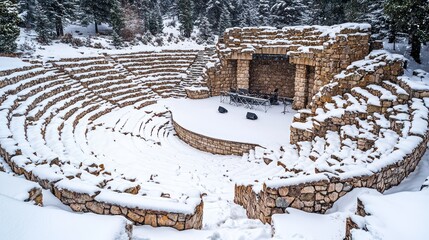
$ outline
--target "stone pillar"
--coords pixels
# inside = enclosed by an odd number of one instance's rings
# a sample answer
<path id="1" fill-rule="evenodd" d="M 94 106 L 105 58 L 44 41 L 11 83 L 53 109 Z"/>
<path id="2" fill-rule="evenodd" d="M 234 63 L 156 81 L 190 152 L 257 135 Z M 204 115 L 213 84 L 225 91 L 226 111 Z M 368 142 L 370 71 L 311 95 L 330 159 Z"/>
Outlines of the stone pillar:
<path id="1" fill-rule="evenodd" d="M 250 76 L 249 72 L 250 68 L 250 60 L 237 60 L 237 88 L 249 89 L 249 80 Z"/>
<path id="2" fill-rule="evenodd" d="M 295 91 L 293 107 L 295 109 L 302 109 L 306 107 L 306 99 L 308 95 L 307 76 L 306 77 L 307 71 L 306 65 L 298 64 L 296 65 L 295 80 Z"/>

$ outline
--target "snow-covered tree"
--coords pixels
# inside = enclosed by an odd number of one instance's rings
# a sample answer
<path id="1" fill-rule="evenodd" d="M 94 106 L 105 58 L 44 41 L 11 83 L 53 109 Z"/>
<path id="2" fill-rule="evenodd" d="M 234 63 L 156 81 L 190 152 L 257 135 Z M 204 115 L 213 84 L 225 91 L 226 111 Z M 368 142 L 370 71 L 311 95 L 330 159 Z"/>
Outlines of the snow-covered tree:
<path id="1" fill-rule="evenodd" d="M 238 26 L 241 27 L 253 26 L 257 26 L 259 21 L 258 20 L 257 15 L 258 17 L 258 7 L 257 3 L 253 0 L 243 0 L 239 3 L 238 12 Z M 232 27 L 237 26 L 233 21 Z"/>
<path id="2" fill-rule="evenodd" d="M 151 34 L 155 35 L 159 33 L 162 33 L 163 27 L 163 23 L 161 10 L 160 3 L 158 0 L 150 0 L 149 3 L 148 7 L 146 11 L 148 11 L 148 13 L 146 21 L 146 28 Z"/>
<path id="3" fill-rule="evenodd" d="M 76 15 L 77 5 L 77 0 L 38 0 L 38 4 L 43 10 L 47 16 L 50 22 L 54 23 L 57 36 L 64 36 L 64 25 L 66 20 L 74 19 Z"/>
<path id="4" fill-rule="evenodd" d="M 207 8 L 208 0 L 193 0 L 193 13 L 192 13 L 194 21 L 195 20 L 200 20 L 205 16 L 207 12 Z"/>
<path id="5" fill-rule="evenodd" d="M 345 22 L 345 12 L 344 5 L 350 0 L 312 0 L 311 8 L 309 9 L 311 13 L 311 24 L 332 25 L 337 24 Z"/>
<path id="6" fill-rule="evenodd" d="M 225 4 L 220 15 L 218 26 L 218 31 L 219 35 L 223 34 L 224 30 L 232 26 L 231 23 L 232 19 L 231 18 L 231 14 L 229 10 Z"/>
<path id="7" fill-rule="evenodd" d="M 51 42 L 51 41 L 54 37 L 55 34 L 53 28 L 54 30 L 54 25 L 50 20 L 46 12 L 42 7 L 37 0 L 35 2 L 35 14 L 34 18 L 35 24 L 35 29 L 38 35 L 37 38 L 38 41 L 43 44 L 47 44 Z"/>
<path id="8" fill-rule="evenodd" d="M 273 21 L 276 27 L 281 27 L 287 25 L 298 25 L 302 23 L 305 16 L 305 12 L 307 11 L 307 7 L 302 0 L 277 0 L 271 9 L 273 16 Z"/>
<path id="9" fill-rule="evenodd" d="M 258 6 L 258 17 L 259 25 L 267 26 L 271 25 L 271 21 L 270 6 L 269 0 L 260 0 Z"/>
<path id="10" fill-rule="evenodd" d="M 17 5 L 8 0 L 2 0 L 0 3 L 0 52 L 8 53 L 12 52 L 16 50 L 17 45 L 15 41 L 19 36 L 20 31 L 18 26 L 19 20 Z"/>
<path id="11" fill-rule="evenodd" d="M 112 0 L 112 7 L 110 11 L 110 15 L 111 19 L 110 21 L 112 26 L 113 32 L 113 43 L 115 47 L 120 47 L 122 44 L 122 39 L 120 35 L 125 26 L 124 24 L 124 20 L 123 11 L 118 0 Z"/>
<path id="12" fill-rule="evenodd" d="M 421 63 L 420 54 L 421 48 L 421 44 L 424 42 L 429 41 L 429 1 L 425 0 L 386 0 L 385 11 L 389 19 L 390 23 L 390 27 L 394 28 L 396 31 L 400 31 L 408 34 L 411 42 L 411 56 L 417 63 Z"/>
<path id="13" fill-rule="evenodd" d="M 199 28 L 200 32 L 199 33 L 199 37 L 204 40 L 208 40 L 212 35 L 211 26 L 207 17 L 208 16 L 202 16 L 200 21 Z"/>
<path id="14" fill-rule="evenodd" d="M 228 0 L 209 0 L 208 4 L 207 5 L 207 16 L 212 26 L 212 29 L 214 33 L 219 35 L 223 33 L 225 29 L 232 26 L 232 21 L 231 10 L 233 10 L 233 8 Z"/>
<path id="15" fill-rule="evenodd" d="M 184 37 L 190 37 L 193 29 L 192 9 L 191 0 L 178 0 L 179 14 L 180 29 Z"/>
<path id="16" fill-rule="evenodd" d="M 383 9 L 385 0 L 349 0 L 343 4 L 344 12 L 344 21 L 351 22 L 363 22 L 371 24 L 373 32 L 373 34 L 379 34 L 381 30 L 385 28 L 385 19 Z"/>
<path id="17" fill-rule="evenodd" d="M 219 20 L 222 13 L 224 2 L 221 0 L 209 0 L 208 4 L 207 5 L 207 15 L 208 19 L 212 26 L 212 30 L 217 34 L 218 34 L 219 24 Z"/>
<path id="18" fill-rule="evenodd" d="M 111 11 L 113 1 L 111 0 L 81 0 L 81 8 L 85 14 L 85 17 L 84 22 L 90 22 L 94 23 L 95 29 L 95 33 L 99 33 L 98 25 L 102 23 L 109 23 L 110 19 L 110 9 Z"/>
<path id="19" fill-rule="evenodd" d="M 19 11 L 23 26 L 29 29 L 34 27 L 35 25 L 35 14 L 36 0 L 22 0 L 20 1 L 19 2 Z"/>

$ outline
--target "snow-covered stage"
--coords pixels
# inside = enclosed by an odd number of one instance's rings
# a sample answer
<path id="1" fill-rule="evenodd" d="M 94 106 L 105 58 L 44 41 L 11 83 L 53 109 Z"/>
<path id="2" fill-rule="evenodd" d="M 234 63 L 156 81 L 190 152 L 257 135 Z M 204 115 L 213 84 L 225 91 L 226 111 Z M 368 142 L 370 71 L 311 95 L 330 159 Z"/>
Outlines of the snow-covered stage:
<path id="1" fill-rule="evenodd" d="M 220 102 L 220 97 L 213 97 L 206 99 L 199 100 L 185 99 L 178 99 L 166 100 L 162 102 L 172 113 L 173 118 L 175 122 L 184 128 L 195 133 L 212 138 L 236 142 L 255 144 L 262 146 L 283 145 L 289 142 L 290 126 L 295 112 L 289 106 L 285 109 L 288 111 L 284 114 L 284 104 L 271 106 L 266 113 L 262 110 L 251 109 Z M 254 113 L 258 116 L 258 120 L 249 120 L 245 118 L 248 111 Z M 218 112 L 219 105 L 225 108 L 229 111 L 223 114 Z"/>

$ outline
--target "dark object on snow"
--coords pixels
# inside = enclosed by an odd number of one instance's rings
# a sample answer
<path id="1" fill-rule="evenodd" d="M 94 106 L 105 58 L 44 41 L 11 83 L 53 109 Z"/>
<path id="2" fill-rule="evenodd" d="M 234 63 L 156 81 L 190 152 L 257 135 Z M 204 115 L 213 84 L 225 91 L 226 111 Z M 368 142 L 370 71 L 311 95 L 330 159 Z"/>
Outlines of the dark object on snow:
<path id="1" fill-rule="evenodd" d="M 223 114 L 228 112 L 228 110 L 221 106 L 218 107 L 218 112 Z"/>
<path id="2" fill-rule="evenodd" d="M 257 120 L 258 118 L 256 114 L 251 112 L 247 112 L 246 117 L 247 119 L 252 120 Z"/>
<path id="3" fill-rule="evenodd" d="M 276 88 L 273 93 L 272 93 L 270 98 L 269 101 L 270 99 L 270 104 L 273 105 L 279 105 L 278 100 L 278 93 L 279 89 L 277 88 Z"/>

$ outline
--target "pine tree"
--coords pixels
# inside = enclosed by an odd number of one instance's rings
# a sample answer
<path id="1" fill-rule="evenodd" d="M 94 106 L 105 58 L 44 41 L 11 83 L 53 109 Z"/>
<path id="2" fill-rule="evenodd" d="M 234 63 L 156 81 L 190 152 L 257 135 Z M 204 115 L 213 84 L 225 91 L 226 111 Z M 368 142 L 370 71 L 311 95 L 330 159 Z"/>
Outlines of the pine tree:
<path id="1" fill-rule="evenodd" d="M 223 1 L 215 0 L 209 0 L 207 8 L 207 15 L 208 19 L 211 24 L 212 28 L 212 31 L 217 34 L 218 34 L 219 24 L 220 17 L 222 12 L 223 5 Z"/>
<path id="2" fill-rule="evenodd" d="M 164 15 L 168 14 L 173 12 L 173 10 L 172 8 L 174 7 L 176 0 L 163 0 L 161 1 L 160 2 L 160 6 L 161 14 Z"/>
<path id="3" fill-rule="evenodd" d="M 239 11 L 238 18 L 238 26 L 243 27 L 253 26 L 257 26 L 258 24 L 258 18 L 255 16 L 258 16 L 257 3 L 253 0 L 244 0 L 238 5 L 239 7 L 238 13 Z M 237 26 L 233 20 L 233 22 L 232 26 Z"/>
<path id="4" fill-rule="evenodd" d="M 189 0 L 178 0 L 179 14 L 180 29 L 183 35 L 188 38 L 190 37 L 193 29 L 192 10 L 191 1 Z"/>
<path id="5" fill-rule="evenodd" d="M 382 29 L 385 29 L 386 20 L 383 12 L 384 0 L 349 0 L 344 6 L 345 21 L 350 22 L 363 22 L 371 24 L 372 28 L 373 36 L 376 36 L 373 34 L 379 34 Z"/>
<path id="6" fill-rule="evenodd" d="M 231 26 L 235 26 L 238 27 L 243 25 L 245 21 L 243 18 L 247 18 L 245 13 L 243 12 L 246 10 L 246 6 L 244 4 L 244 0 L 231 0 L 227 2 L 221 7 L 226 7 L 228 10 L 230 14 L 231 22 Z"/>
<path id="7" fill-rule="evenodd" d="M 207 5 L 207 15 L 208 19 L 211 24 L 212 28 L 212 30 L 214 33 L 219 35 L 223 33 L 225 29 L 232 26 L 232 21 L 231 12 L 232 6 L 231 6 L 229 1 L 227 0 L 209 0 L 208 4 Z"/>
<path id="8" fill-rule="evenodd" d="M 232 26 L 231 23 L 231 14 L 229 10 L 225 4 L 224 7 L 223 6 L 222 11 L 219 19 L 218 30 L 218 34 L 221 35 L 222 35 L 225 30 L 226 29 Z"/>
<path id="9" fill-rule="evenodd" d="M 55 24 L 55 28 L 57 36 L 64 36 L 64 21 L 67 20 L 74 19 L 76 15 L 77 4 L 76 0 L 38 0 L 38 3 L 44 11 L 51 22 Z"/>
<path id="10" fill-rule="evenodd" d="M 19 20 L 18 14 L 17 5 L 8 0 L 3 0 L 0 4 L 0 52 L 9 53 L 15 51 L 17 47 L 16 40 L 19 36 L 20 30 L 18 26 Z"/>
<path id="11" fill-rule="evenodd" d="M 112 44 L 117 48 L 118 48 L 122 47 L 123 43 L 123 41 L 121 37 L 117 32 L 113 31 L 112 36 L 112 40 L 113 38 Z"/>
<path id="12" fill-rule="evenodd" d="M 202 16 L 200 22 L 199 28 L 200 32 L 199 33 L 199 37 L 204 40 L 207 40 L 212 36 L 211 25 L 209 22 L 208 18 L 206 16 Z"/>
<path id="13" fill-rule="evenodd" d="M 85 19 L 82 20 L 85 22 L 93 22 L 95 27 L 95 33 L 98 34 L 99 32 L 98 25 L 102 23 L 109 23 L 110 19 L 110 11 L 112 7 L 113 1 L 111 0 L 81 0 L 81 8 L 85 14 Z"/>
<path id="14" fill-rule="evenodd" d="M 54 34 L 56 33 L 53 33 L 54 26 L 53 24 L 49 19 L 47 14 L 37 0 L 35 3 L 35 14 L 34 18 L 35 24 L 35 29 L 38 35 L 37 39 L 40 43 L 45 44 L 49 44 L 53 38 Z"/>
<path id="15" fill-rule="evenodd" d="M 342 1 L 344 0 L 313 0 L 312 8 L 310 8 L 311 14 L 311 24 L 332 25 L 342 23 L 346 21 L 345 12 L 345 7 L 344 9 L 345 3 L 351 0 Z"/>
<path id="16" fill-rule="evenodd" d="M 367 3 L 368 1 L 368 10 L 364 17 L 363 21 L 371 24 L 373 33 L 375 33 L 379 34 L 381 31 L 386 30 L 387 26 L 386 25 L 386 18 L 384 12 L 384 8 L 385 0 L 376 0 L 370 1 L 372 0 L 366 0 Z M 380 36 L 383 37 L 383 35 Z"/>
<path id="17" fill-rule="evenodd" d="M 164 24 L 163 23 L 163 16 L 161 10 L 161 8 L 159 0 L 158 0 L 156 5 L 155 6 L 155 17 L 157 25 L 157 33 L 162 33 L 163 31 Z"/>
<path id="18" fill-rule="evenodd" d="M 112 26 L 113 32 L 113 44 L 115 47 L 119 47 L 122 45 L 121 32 L 124 28 L 124 18 L 122 10 L 118 1 L 119 0 L 112 0 L 112 7 L 110 13 L 111 20 L 110 21 Z"/>
<path id="19" fill-rule="evenodd" d="M 259 1 L 258 10 L 258 17 L 259 25 L 267 26 L 271 25 L 270 9 L 269 0 L 261 0 Z"/>
<path id="20" fill-rule="evenodd" d="M 35 27 L 35 11 L 36 1 L 34 0 L 21 0 L 19 3 L 19 12 L 22 17 L 23 25 L 25 27 L 29 29 Z"/>
<path id="21" fill-rule="evenodd" d="M 149 32 L 153 35 L 155 35 L 159 33 L 162 33 L 163 27 L 163 22 L 161 10 L 161 5 L 159 1 L 157 0 L 144 0 L 142 10 L 143 11 L 144 31 Z"/>
<path id="22" fill-rule="evenodd" d="M 421 63 L 420 54 L 422 41 L 423 42 L 429 41 L 429 2 L 426 0 L 387 0 L 385 7 L 385 11 L 391 23 L 390 27 L 408 34 L 411 42 L 411 56 L 417 63 Z"/>
<path id="23" fill-rule="evenodd" d="M 206 15 L 206 11 L 208 2 L 208 0 L 193 0 L 193 11 L 192 15 L 194 20 L 200 20 Z"/>
<path id="24" fill-rule="evenodd" d="M 271 9 L 273 16 L 274 25 L 278 27 L 289 25 L 297 25 L 301 24 L 304 16 L 304 13 L 307 9 L 305 5 L 302 0 L 277 0 Z"/>

